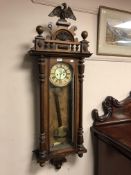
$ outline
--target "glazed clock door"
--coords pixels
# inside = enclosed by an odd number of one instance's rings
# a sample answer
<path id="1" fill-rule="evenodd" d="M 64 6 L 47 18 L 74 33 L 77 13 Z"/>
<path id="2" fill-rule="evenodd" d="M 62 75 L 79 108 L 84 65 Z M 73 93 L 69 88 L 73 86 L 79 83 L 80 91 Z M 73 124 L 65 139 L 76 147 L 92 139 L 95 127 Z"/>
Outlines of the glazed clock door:
<path id="1" fill-rule="evenodd" d="M 74 140 L 74 128 L 73 124 L 74 118 L 74 74 L 72 65 L 67 62 L 63 61 L 65 62 L 50 61 L 49 83 L 49 139 L 50 151 L 65 149 L 71 147 L 72 147 Z"/>

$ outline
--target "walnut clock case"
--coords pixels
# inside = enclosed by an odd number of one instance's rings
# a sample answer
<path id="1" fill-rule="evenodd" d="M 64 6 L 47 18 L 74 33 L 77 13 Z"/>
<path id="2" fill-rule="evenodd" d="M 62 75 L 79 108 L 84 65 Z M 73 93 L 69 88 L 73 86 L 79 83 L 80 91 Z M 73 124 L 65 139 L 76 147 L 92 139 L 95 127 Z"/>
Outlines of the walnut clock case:
<path id="1" fill-rule="evenodd" d="M 37 59 L 39 68 L 40 92 L 40 145 L 37 151 L 36 149 L 37 160 L 42 167 L 45 161 L 50 161 L 57 169 L 61 168 L 62 163 L 66 161 L 66 156 L 70 154 L 78 154 L 80 158 L 84 155 L 82 154 L 88 151 L 86 149 L 83 145 L 83 141 L 82 112 L 83 91 L 84 63 L 84 58 L 90 57 L 92 55 L 88 50 L 88 42 L 86 39 L 88 35 L 87 31 L 83 31 L 81 35 L 83 40 L 79 42 L 77 38 L 74 37 L 76 28 L 74 25 L 70 27 L 70 23 L 65 19 L 67 18 L 76 19 L 70 7 L 68 7 L 64 2 L 62 5 L 55 8 L 48 16 L 55 16 L 59 17 L 55 27 L 50 24 L 48 26 L 49 33 L 47 36 L 43 37 L 44 28 L 41 26 L 37 26 L 36 29 L 38 36 L 36 36 L 34 42 L 34 47 L 28 52 L 33 58 Z"/>

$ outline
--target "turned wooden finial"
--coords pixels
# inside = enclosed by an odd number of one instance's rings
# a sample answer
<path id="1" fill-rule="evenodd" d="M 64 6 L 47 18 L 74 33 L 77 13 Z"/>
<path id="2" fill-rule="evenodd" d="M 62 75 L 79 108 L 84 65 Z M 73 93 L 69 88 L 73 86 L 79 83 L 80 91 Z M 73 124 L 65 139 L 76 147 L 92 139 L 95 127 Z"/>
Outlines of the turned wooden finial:
<path id="1" fill-rule="evenodd" d="M 87 31 L 83 31 L 81 34 L 81 35 L 84 41 L 88 36 L 88 32 Z"/>
<path id="2" fill-rule="evenodd" d="M 44 31 L 44 28 L 43 27 L 39 25 L 39 26 L 36 27 L 36 32 L 37 32 L 40 37 Z"/>

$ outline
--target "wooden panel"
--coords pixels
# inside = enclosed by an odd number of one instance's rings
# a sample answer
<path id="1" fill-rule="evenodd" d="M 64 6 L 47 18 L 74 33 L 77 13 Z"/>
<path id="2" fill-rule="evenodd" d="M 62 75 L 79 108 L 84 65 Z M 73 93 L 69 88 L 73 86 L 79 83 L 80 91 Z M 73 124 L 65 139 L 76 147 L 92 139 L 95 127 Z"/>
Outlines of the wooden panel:
<path id="1" fill-rule="evenodd" d="M 99 148 L 98 151 L 99 153 L 98 158 L 99 156 L 98 161 L 98 175 L 130 175 L 131 173 L 131 161 L 120 153 L 120 152 L 110 145 L 106 143 L 102 142 L 104 141 L 99 140 L 98 145 L 99 143 L 98 148 Z"/>

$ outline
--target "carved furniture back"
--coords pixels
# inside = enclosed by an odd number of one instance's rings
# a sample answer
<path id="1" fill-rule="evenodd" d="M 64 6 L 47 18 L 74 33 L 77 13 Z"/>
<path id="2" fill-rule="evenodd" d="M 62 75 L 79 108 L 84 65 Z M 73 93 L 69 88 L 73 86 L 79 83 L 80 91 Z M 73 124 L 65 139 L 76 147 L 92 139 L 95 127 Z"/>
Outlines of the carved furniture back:
<path id="1" fill-rule="evenodd" d="M 127 98 L 120 102 L 114 98 L 110 96 L 109 96 L 103 101 L 102 105 L 104 113 L 101 117 L 98 113 L 98 110 L 94 109 L 92 112 L 92 116 L 94 121 L 93 125 L 91 128 L 92 136 L 93 140 L 95 164 L 95 175 L 117 175 L 115 174 L 124 175 L 130 175 L 131 173 L 131 92 L 130 94 Z"/>

